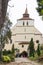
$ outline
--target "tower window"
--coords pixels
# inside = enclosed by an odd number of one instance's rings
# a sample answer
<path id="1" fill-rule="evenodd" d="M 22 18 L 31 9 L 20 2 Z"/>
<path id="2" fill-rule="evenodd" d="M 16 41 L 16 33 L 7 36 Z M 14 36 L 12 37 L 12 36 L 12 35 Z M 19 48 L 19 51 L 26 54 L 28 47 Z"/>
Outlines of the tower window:
<path id="1" fill-rule="evenodd" d="M 22 45 L 22 49 L 24 46 L 25 45 Z"/>
<path id="2" fill-rule="evenodd" d="M 27 24 L 28 26 L 28 21 Z"/>
<path id="3" fill-rule="evenodd" d="M 24 23 L 23 21 L 23 25 L 24 27 Z"/>

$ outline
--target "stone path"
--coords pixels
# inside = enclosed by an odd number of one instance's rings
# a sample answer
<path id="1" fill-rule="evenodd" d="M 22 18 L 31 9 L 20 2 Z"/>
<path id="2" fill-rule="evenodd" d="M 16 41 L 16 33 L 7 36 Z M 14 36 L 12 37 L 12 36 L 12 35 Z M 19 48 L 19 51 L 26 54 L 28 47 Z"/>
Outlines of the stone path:
<path id="1" fill-rule="evenodd" d="M 33 61 L 31 61 L 26 58 L 15 58 L 15 62 L 13 62 L 6 64 L 2 64 L 5 65 L 43 65 L 38 63 L 37 63 Z"/>
<path id="2" fill-rule="evenodd" d="M 19 58 L 17 59 L 16 57 L 15 62 L 19 64 L 17 65 L 43 65 L 38 63 L 37 63 L 26 58 Z"/>

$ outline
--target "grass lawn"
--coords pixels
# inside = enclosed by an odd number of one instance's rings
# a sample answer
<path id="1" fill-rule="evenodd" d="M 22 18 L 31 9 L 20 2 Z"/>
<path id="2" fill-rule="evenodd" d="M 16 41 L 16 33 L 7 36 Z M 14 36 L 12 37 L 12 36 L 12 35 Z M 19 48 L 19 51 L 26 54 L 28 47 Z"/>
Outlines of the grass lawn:
<path id="1" fill-rule="evenodd" d="M 36 53 L 35 56 L 36 57 L 29 57 L 30 60 L 35 61 L 39 58 Z"/>

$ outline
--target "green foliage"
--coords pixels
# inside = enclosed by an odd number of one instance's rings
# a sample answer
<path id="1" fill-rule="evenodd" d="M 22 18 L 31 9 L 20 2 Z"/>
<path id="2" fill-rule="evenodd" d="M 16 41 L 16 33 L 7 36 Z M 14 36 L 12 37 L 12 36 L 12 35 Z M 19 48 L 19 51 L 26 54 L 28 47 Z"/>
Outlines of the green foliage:
<path id="1" fill-rule="evenodd" d="M 3 56 L 2 59 L 3 62 L 10 62 L 11 60 L 9 56 Z"/>
<path id="2" fill-rule="evenodd" d="M 39 51 L 41 52 L 41 55 L 39 56 L 37 55 L 37 51 L 35 52 L 35 56 L 33 57 L 34 56 L 29 57 L 30 60 L 35 61 L 43 57 L 43 50 Z"/>
<path id="3" fill-rule="evenodd" d="M 40 2 L 42 0 L 37 0 L 37 2 Z"/>
<path id="4" fill-rule="evenodd" d="M 38 59 L 38 56 L 34 56 L 36 57 L 29 57 L 30 60 L 35 61 Z"/>
<path id="5" fill-rule="evenodd" d="M 37 50 L 37 54 L 39 57 L 41 53 L 40 50 L 40 44 L 38 44 Z"/>
<path id="6" fill-rule="evenodd" d="M 15 51 L 14 48 L 14 43 L 12 46 L 12 53 L 13 55 Z"/>
<path id="7" fill-rule="evenodd" d="M 6 48 L 3 52 L 3 55 L 7 55 Z"/>
<path id="8" fill-rule="evenodd" d="M 34 51 L 35 53 L 34 45 L 33 38 L 31 38 L 31 40 L 29 44 L 29 54 L 30 58 L 32 55 L 34 58 Z"/>
<path id="9" fill-rule="evenodd" d="M 6 55 L 11 54 L 13 53 L 9 50 L 4 49 L 6 50 L 3 51 L 3 55 Z"/>
<path id="10" fill-rule="evenodd" d="M 10 57 L 11 61 L 14 61 L 15 60 L 15 56 L 11 54 L 7 55 Z"/>
<path id="11" fill-rule="evenodd" d="M 42 16 L 43 14 L 43 8 L 40 13 L 41 13 Z"/>
<path id="12" fill-rule="evenodd" d="M 15 60 L 15 56 L 13 52 L 11 51 L 13 50 L 6 50 L 6 48 L 3 52 L 4 57 L 5 56 L 7 56 L 12 60 L 10 61 L 14 61 Z"/>
<path id="13" fill-rule="evenodd" d="M 41 50 L 43 50 L 43 44 L 40 46 Z"/>
<path id="14" fill-rule="evenodd" d="M 9 43 L 10 38 L 11 40 L 11 33 L 12 35 L 11 30 L 10 28 L 12 23 L 10 22 L 9 17 L 7 21 L 8 22 L 5 22 L 3 27 L 0 32 L 0 36 L 1 34 L 0 39 L 1 43 L 3 47 L 1 48 L 3 49 L 5 45 L 5 43 Z M 6 29 L 4 29 L 4 28 L 5 28 Z M 4 31 L 4 34 L 3 32 Z"/>
<path id="15" fill-rule="evenodd" d="M 11 31 L 10 26 L 11 28 L 11 23 L 9 19 L 9 17 L 6 23 L 5 21 L 3 28 L 1 28 L 0 35 L 0 43 L 1 46 L 0 49 L 1 52 L 4 47 L 7 42 L 8 44 L 10 39 L 11 41 L 11 33 L 12 35 Z M 2 55 L 2 51 L 0 54 L 0 59 Z M 3 31 L 4 31 L 4 32 L 3 33 Z"/>
<path id="16" fill-rule="evenodd" d="M 43 50 L 41 50 L 41 56 L 43 56 Z"/>
<path id="17" fill-rule="evenodd" d="M 2 61 L 5 62 L 15 61 L 15 56 L 14 56 L 11 54 L 7 55 L 3 55 L 2 57 Z"/>
<path id="18" fill-rule="evenodd" d="M 42 16 L 42 21 L 43 19 L 43 0 L 37 0 L 38 6 L 37 8 L 36 8 L 40 16 Z"/>

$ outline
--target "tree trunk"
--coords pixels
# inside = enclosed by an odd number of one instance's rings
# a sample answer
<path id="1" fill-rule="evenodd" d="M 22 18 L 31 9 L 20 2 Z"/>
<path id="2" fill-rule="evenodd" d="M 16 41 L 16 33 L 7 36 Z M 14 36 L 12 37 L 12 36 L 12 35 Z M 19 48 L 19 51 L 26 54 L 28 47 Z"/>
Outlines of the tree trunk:
<path id="1" fill-rule="evenodd" d="M 0 62 L 2 58 L 2 39 L 1 30 L 0 32 Z"/>

